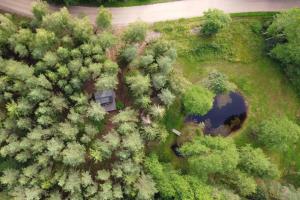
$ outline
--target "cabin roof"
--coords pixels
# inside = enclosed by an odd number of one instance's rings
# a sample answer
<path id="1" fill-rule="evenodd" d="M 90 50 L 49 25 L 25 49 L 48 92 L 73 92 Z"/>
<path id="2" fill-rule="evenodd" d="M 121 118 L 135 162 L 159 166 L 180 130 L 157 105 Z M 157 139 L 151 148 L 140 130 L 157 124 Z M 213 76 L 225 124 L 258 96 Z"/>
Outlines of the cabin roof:
<path id="1" fill-rule="evenodd" d="M 101 105 L 107 112 L 116 110 L 116 104 L 115 99 L 116 95 L 114 91 L 112 90 L 107 90 L 103 91 L 97 91 L 94 93 L 95 101 Z"/>

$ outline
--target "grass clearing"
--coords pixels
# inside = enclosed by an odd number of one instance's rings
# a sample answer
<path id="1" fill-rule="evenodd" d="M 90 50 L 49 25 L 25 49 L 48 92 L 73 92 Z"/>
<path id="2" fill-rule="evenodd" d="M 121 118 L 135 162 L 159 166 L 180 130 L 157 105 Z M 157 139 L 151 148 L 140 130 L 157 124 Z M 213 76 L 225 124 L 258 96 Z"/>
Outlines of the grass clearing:
<path id="1" fill-rule="evenodd" d="M 201 24 L 201 18 L 185 19 L 174 21 L 156 23 L 153 27 L 154 30 L 162 33 L 162 37 L 172 41 L 177 48 L 178 52 L 178 61 L 176 65 L 176 69 L 182 72 L 184 76 L 192 82 L 198 84 L 213 68 L 226 74 L 232 82 L 236 84 L 241 93 L 245 96 L 249 108 L 248 117 L 242 129 L 231 135 L 238 145 L 242 146 L 248 143 L 257 146 L 256 141 L 250 138 L 248 133 L 253 125 L 259 123 L 260 121 L 273 115 L 281 116 L 286 115 L 290 119 L 296 121 L 300 111 L 300 100 L 292 86 L 282 73 L 279 64 L 269 58 L 266 52 L 264 40 L 260 32 L 263 26 L 276 13 L 248 13 L 242 14 L 232 14 L 233 21 L 230 26 L 211 38 L 205 38 L 197 34 L 199 25 Z M 296 151 L 290 150 L 288 155 L 281 153 L 267 152 L 273 161 L 279 164 L 281 171 L 288 181 L 293 182 L 300 187 L 300 182 L 295 182 L 297 176 L 290 175 L 300 170 L 300 146 Z M 169 124 L 175 124 L 170 121 Z"/>

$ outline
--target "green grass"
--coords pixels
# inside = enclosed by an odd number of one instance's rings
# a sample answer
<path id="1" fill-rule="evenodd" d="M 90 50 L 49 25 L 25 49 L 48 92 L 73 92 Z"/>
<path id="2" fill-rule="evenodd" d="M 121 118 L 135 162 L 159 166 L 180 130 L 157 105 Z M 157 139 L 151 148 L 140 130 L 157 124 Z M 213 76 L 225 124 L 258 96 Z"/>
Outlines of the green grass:
<path id="1" fill-rule="evenodd" d="M 169 133 L 169 135 L 164 143 L 159 144 L 154 147 L 152 152 L 157 154 L 158 155 L 160 160 L 164 162 L 171 162 L 175 168 L 184 168 L 186 161 L 182 159 L 178 159 L 171 149 L 171 147 L 175 142 L 177 138 L 177 136 L 170 130 L 175 129 L 180 130 L 183 128 L 184 124 L 184 116 L 181 111 L 181 104 L 179 100 L 177 100 L 166 112 L 165 118 L 163 119 L 163 123 L 165 124 L 167 129 Z"/>
<path id="2" fill-rule="evenodd" d="M 135 6 L 146 5 L 150 4 L 163 3 L 173 1 L 175 0 L 128 0 L 126 1 L 110 2 L 104 4 L 104 6 L 109 7 L 126 7 Z"/>
<path id="3" fill-rule="evenodd" d="M 125 7 L 136 6 L 152 4 L 168 2 L 172 1 L 176 1 L 174 0 L 126 0 L 116 1 L 110 2 L 110 1 L 102 3 L 98 3 L 100 2 L 96 0 L 80 0 L 78 4 L 78 5 L 91 6 L 97 6 L 97 7 L 102 5 L 106 7 Z M 51 3 L 51 0 L 48 1 Z"/>
<path id="4" fill-rule="evenodd" d="M 283 74 L 278 63 L 272 60 L 266 53 L 264 40 L 261 33 L 256 32 L 265 23 L 272 18 L 275 13 L 251 13 L 239 14 L 232 14 L 233 20 L 230 27 L 226 28 L 212 38 L 205 38 L 190 31 L 195 30 L 201 23 L 201 18 L 187 19 L 156 23 L 153 27 L 153 29 L 162 33 L 162 37 L 172 41 L 178 50 L 178 60 L 175 68 L 183 73 L 184 76 L 192 82 L 196 84 L 204 78 L 211 70 L 216 69 L 226 74 L 232 82 L 236 84 L 239 90 L 246 98 L 249 110 L 248 117 L 242 129 L 232 135 L 239 146 L 250 143 L 254 146 L 258 146 L 255 141 L 248 136 L 252 126 L 273 115 L 279 116 L 286 115 L 292 120 L 296 121 L 300 111 L 300 100 L 295 91 Z M 300 170 L 300 147 L 295 151 L 290 151 L 287 156 L 282 153 L 266 152 L 271 158 L 275 162 L 279 165 L 284 176 L 287 180 L 300 186 L 300 182 L 295 182 L 296 179 L 300 180 L 300 176 L 289 176 L 288 170 L 292 173 Z M 174 123 L 170 120 L 169 124 Z"/>

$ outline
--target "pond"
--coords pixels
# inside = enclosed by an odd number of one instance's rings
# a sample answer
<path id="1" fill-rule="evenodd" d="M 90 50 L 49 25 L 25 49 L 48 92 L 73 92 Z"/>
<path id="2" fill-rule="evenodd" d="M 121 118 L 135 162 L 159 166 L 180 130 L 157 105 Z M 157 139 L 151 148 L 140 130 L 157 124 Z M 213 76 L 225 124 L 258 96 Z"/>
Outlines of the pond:
<path id="1" fill-rule="evenodd" d="M 194 115 L 188 116 L 186 120 L 187 122 L 204 123 L 204 133 L 210 135 L 216 136 L 218 135 L 227 136 L 231 133 L 241 128 L 243 123 L 247 116 L 247 106 L 245 100 L 241 94 L 237 92 L 232 92 L 225 94 L 217 95 L 214 100 L 213 107 L 207 114 L 202 116 Z"/>

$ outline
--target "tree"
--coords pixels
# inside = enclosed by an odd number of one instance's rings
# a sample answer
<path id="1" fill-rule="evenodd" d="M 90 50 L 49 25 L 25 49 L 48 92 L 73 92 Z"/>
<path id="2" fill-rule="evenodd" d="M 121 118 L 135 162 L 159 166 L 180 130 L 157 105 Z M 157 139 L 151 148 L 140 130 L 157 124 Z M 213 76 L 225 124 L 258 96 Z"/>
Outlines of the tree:
<path id="1" fill-rule="evenodd" d="M 148 175 L 142 174 L 135 185 L 135 187 L 138 189 L 138 193 L 137 198 L 143 200 L 153 199 L 154 195 L 157 191 L 156 186 L 155 188 L 155 183 L 152 178 L 152 177 Z"/>
<path id="2" fill-rule="evenodd" d="M 71 15 L 65 7 L 58 12 L 49 13 L 45 4 L 35 4 L 34 11 L 35 18 L 29 24 L 15 23 L 10 16 L 0 15 L 0 104 L 1 109 L 0 118 L 0 153 L 2 158 L 13 162 L 1 175 L 0 181 L 2 185 L 1 189 L 10 194 L 10 198 L 21 199 L 144 199 L 152 199 L 156 190 L 155 183 L 143 167 L 145 153 L 144 149 L 146 140 L 157 140 L 164 141 L 168 134 L 161 121 L 164 111 L 164 106 L 157 106 L 151 109 L 153 102 L 152 95 L 159 92 L 163 88 L 161 98 L 167 105 L 174 96 L 169 86 L 169 78 L 174 60 L 174 51 L 169 43 L 151 45 L 150 56 L 142 62 L 153 64 L 152 70 L 146 70 L 139 67 L 134 69 L 128 68 L 128 76 L 126 80 L 135 100 L 135 110 L 127 108 L 116 114 L 111 113 L 110 117 L 105 117 L 105 111 L 99 103 L 94 102 L 93 94 L 95 90 L 102 90 L 113 89 L 118 85 L 119 75 L 119 66 L 108 57 L 109 48 L 116 44 L 115 36 L 108 32 L 94 33 L 93 26 L 86 17 L 79 19 Z M 178 188 L 175 195 L 179 196 L 179 190 L 185 191 L 184 197 L 190 197 L 191 190 L 187 179 L 173 171 L 170 180 L 174 182 L 173 188 Z M 140 25 L 127 31 L 131 43 L 140 42 L 145 36 L 145 31 Z M 163 74 L 166 78 L 166 83 L 162 84 L 160 89 L 155 90 L 151 83 L 152 75 L 149 71 Z M 143 124 L 140 115 L 142 113 L 151 118 L 152 124 Z M 133 59 L 129 50 L 129 57 L 129 61 Z"/>
<path id="3" fill-rule="evenodd" d="M 232 171 L 237 167 L 239 159 L 239 155 L 234 142 L 230 139 L 226 139 L 219 137 L 209 137 L 211 136 L 202 137 L 198 136 L 191 142 L 185 143 L 180 149 L 183 155 L 188 158 L 188 162 L 192 172 L 205 179 L 210 175 L 217 174 L 224 174 L 228 173 Z"/>
<path id="4" fill-rule="evenodd" d="M 130 88 L 132 92 L 135 96 L 139 96 L 145 94 L 149 92 L 151 84 L 150 85 L 150 80 L 149 76 L 144 76 L 138 73 L 138 74 L 131 76 L 126 77 L 126 81 Z"/>
<path id="5" fill-rule="evenodd" d="M 300 37 L 298 33 L 299 27 L 300 27 L 299 23 L 300 9 L 298 8 L 294 8 L 289 10 L 288 10 L 276 15 L 274 20 L 267 30 L 267 33 L 269 37 L 267 41 L 270 43 L 271 49 L 271 56 L 283 63 L 284 67 L 284 72 L 285 70 L 287 76 L 291 82 L 296 88 L 298 91 L 300 88 L 300 83 L 299 79 L 300 69 L 300 61 L 299 57 L 300 51 L 298 45 L 300 41 Z"/>
<path id="6" fill-rule="evenodd" d="M 91 102 L 90 105 L 90 107 L 87 112 L 87 116 L 91 117 L 91 119 L 97 122 L 101 122 L 103 120 L 106 113 L 106 111 L 104 109 L 99 103 L 95 102 Z"/>
<path id="7" fill-rule="evenodd" d="M 157 105 L 153 105 L 150 109 L 150 114 L 155 118 L 162 119 L 165 113 L 165 109 L 161 106 Z"/>
<path id="8" fill-rule="evenodd" d="M 186 111 L 189 114 L 203 115 L 207 113 L 213 106 L 213 101 L 214 95 L 208 90 L 200 86 L 192 86 L 186 91 L 183 97 L 183 104 Z"/>
<path id="9" fill-rule="evenodd" d="M 19 176 L 19 172 L 17 170 L 11 169 L 6 169 L 3 173 L 3 174 L 0 179 L 1 179 L 1 183 L 2 183 L 9 186 L 10 187 L 14 186 L 17 182 L 18 176 Z"/>
<path id="10" fill-rule="evenodd" d="M 171 93 L 169 89 L 163 89 L 159 95 L 158 95 L 161 101 L 168 107 L 174 102 L 175 98 L 175 96 Z"/>
<path id="11" fill-rule="evenodd" d="M 237 170 L 238 171 L 234 171 L 227 180 L 229 182 L 226 184 L 230 184 L 230 183 L 234 185 L 234 189 L 241 195 L 244 196 L 244 197 L 249 195 L 255 193 L 257 186 L 255 181 L 254 178 L 244 173 Z"/>
<path id="12" fill-rule="evenodd" d="M 156 155 L 152 155 L 149 157 L 147 157 L 145 164 L 146 169 L 150 172 L 152 176 L 156 183 L 156 187 L 160 194 L 163 199 L 203 199 L 212 200 L 213 198 L 212 193 L 212 189 L 207 185 L 194 177 L 190 176 L 185 176 L 171 168 L 168 165 L 160 163 Z"/>
<path id="13" fill-rule="evenodd" d="M 97 15 L 96 19 L 96 23 L 99 29 L 100 28 L 101 30 L 105 30 L 111 27 L 112 15 L 110 11 L 102 6 L 99 9 L 98 15 Z"/>
<path id="14" fill-rule="evenodd" d="M 164 87 L 167 82 L 167 76 L 163 75 L 165 74 L 160 73 L 156 73 L 152 75 L 152 83 L 154 87 L 154 88 L 158 90 Z"/>
<path id="15" fill-rule="evenodd" d="M 131 24 L 130 24 L 126 30 L 125 31 L 123 35 L 123 39 L 128 43 L 135 43 L 144 41 L 146 37 L 147 29 L 147 24 L 142 22 L 136 22 Z"/>
<path id="16" fill-rule="evenodd" d="M 220 94 L 234 90 L 236 88 L 234 84 L 230 83 L 227 76 L 217 71 L 213 71 L 209 73 L 207 78 L 203 80 L 203 82 L 204 86 L 216 94 Z"/>
<path id="17" fill-rule="evenodd" d="M 201 31 L 204 35 L 209 36 L 211 36 L 215 34 L 220 30 L 225 27 L 228 26 L 231 21 L 231 19 L 230 15 L 226 14 L 222 11 L 217 9 L 209 9 L 208 11 L 204 12 L 203 23 L 201 26 Z"/>
<path id="18" fill-rule="evenodd" d="M 98 90 L 102 91 L 107 90 L 114 89 L 116 86 L 118 82 L 117 79 L 116 75 L 104 75 L 106 74 L 102 75 L 96 80 L 96 84 L 95 85 L 97 89 Z"/>
<path id="19" fill-rule="evenodd" d="M 133 61 L 137 55 L 137 48 L 134 46 L 127 46 L 129 47 L 125 47 L 122 51 L 120 55 L 120 59 L 122 62 L 129 63 Z"/>
<path id="20" fill-rule="evenodd" d="M 47 3 L 42 1 L 37 1 L 36 3 L 35 1 L 32 7 L 32 12 L 34 16 L 38 22 L 41 22 L 43 17 L 49 13 L 49 7 Z"/>
<path id="21" fill-rule="evenodd" d="M 276 165 L 272 164 L 271 161 L 266 156 L 260 148 L 255 149 L 250 146 L 251 145 L 247 145 L 239 149 L 240 158 L 239 165 L 241 169 L 249 174 L 262 178 L 274 178 L 278 176 L 279 172 Z"/>
<path id="22" fill-rule="evenodd" d="M 0 17 L 0 37 L 0 47 L 3 47 L 6 43 L 7 45 L 7 41 L 9 41 L 10 36 L 17 32 L 17 28 L 15 24 L 14 24 L 10 18 L 1 14 Z M 1 56 L 3 50 L 1 48 Z"/>
<path id="23" fill-rule="evenodd" d="M 84 162 L 85 160 L 84 155 L 85 157 L 85 150 L 84 146 L 81 145 L 77 143 L 68 143 L 67 148 L 63 150 L 62 154 L 63 156 L 63 162 L 68 165 L 75 166 L 77 166 Z"/>
<path id="24" fill-rule="evenodd" d="M 297 142 L 299 138 L 300 134 L 300 127 L 292 121 L 291 121 L 285 117 L 277 118 L 273 117 L 273 118 L 265 120 L 259 125 L 257 135 L 259 142 L 268 148 L 277 151 L 286 151 L 289 149 L 294 148 L 294 146 Z"/>

